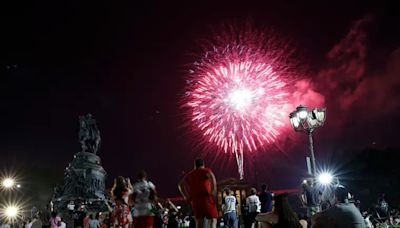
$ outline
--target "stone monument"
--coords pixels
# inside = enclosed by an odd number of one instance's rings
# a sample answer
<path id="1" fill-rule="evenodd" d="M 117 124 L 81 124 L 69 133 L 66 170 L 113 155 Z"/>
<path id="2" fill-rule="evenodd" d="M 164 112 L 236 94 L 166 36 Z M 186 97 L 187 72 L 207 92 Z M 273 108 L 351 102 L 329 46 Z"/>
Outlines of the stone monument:
<path id="1" fill-rule="evenodd" d="M 80 126 L 79 135 L 79 139 L 81 146 L 81 151 L 75 154 L 72 161 L 65 170 L 64 175 L 64 180 L 62 184 L 56 187 L 53 198 L 55 210 L 62 211 L 66 211 L 71 208 L 71 204 L 77 206 L 83 206 L 90 211 L 106 211 L 107 207 L 104 202 L 106 199 L 105 182 L 106 176 L 106 172 L 101 165 L 101 160 L 98 154 L 101 141 L 100 132 L 97 127 L 96 121 L 91 114 L 87 114 L 87 115 L 79 117 Z"/>

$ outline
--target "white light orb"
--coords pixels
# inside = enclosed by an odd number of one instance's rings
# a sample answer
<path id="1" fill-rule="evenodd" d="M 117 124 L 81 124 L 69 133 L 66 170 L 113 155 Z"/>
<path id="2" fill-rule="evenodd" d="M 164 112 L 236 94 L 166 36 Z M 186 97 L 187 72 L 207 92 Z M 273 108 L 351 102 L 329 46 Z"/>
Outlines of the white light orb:
<path id="1" fill-rule="evenodd" d="M 9 218 L 14 218 L 18 215 L 19 211 L 18 207 L 14 206 L 10 206 L 6 208 L 5 211 L 5 215 Z"/>
<path id="2" fill-rule="evenodd" d="M 300 119 L 296 116 L 295 115 L 290 118 L 290 120 L 292 125 L 296 130 L 300 125 Z"/>
<path id="3" fill-rule="evenodd" d="M 328 185 L 332 183 L 333 178 L 332 174 L 328 173 L 321 173 L 320 175 L 319 173 L 318 179 L 319 183 L 323 184 L 324 185 Z"/>
<path id="4" fill-rule="evenodd" d="M 307 118 L 308 113 L 307 110 L 302 110 L 298 112 L 298 116 L 300 119 L 304 119 Z"/>
<path id="5" fill-rule="evenodd" d="M 7 178 L 3 180 L 2 185 L 3 187 L 8 188 L 12 188 L 14 186 L 15 182 L 14 180 L 10 178 Z"/>

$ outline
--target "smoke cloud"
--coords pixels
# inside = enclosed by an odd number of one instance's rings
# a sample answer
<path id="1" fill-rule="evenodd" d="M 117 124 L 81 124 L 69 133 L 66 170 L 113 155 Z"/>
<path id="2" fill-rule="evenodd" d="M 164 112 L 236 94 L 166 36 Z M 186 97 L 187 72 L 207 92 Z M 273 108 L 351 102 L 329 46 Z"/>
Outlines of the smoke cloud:
<path id="1" fill-rule="evenodd" d="M 346 131 L 351 134 L 357 133 L 373 140 L 380 135 L 386 134 L 389 129 L 382 130 L 382 126 L 394 119 L 396 110 L 400 109 L 400 89 L 400 48 L 393 51 L 388 55 L 381 57 L 386 59 L 384 67 L 377 67 L 368 62 L 369 58 L 375 53 L 370 53 L 367 45 L 368 41 L 368 27 L 374 19 L 372 17 L 366 16 L 354 22 L 346 36 L 335 45 L 332 48 L 326 55 L 327 64 L 319 72 L 313 81 L 312 88 L 321 93 L 325 99 L 325 104 L 328 108 L 328 113 L 329 117 L 327 121 L 334 123 L 330 126 L 337 126 L 342 129 L 347 126 L 357 126 L 353 131 Z M 379 133 L 379 129 L 386 132 Z"/>

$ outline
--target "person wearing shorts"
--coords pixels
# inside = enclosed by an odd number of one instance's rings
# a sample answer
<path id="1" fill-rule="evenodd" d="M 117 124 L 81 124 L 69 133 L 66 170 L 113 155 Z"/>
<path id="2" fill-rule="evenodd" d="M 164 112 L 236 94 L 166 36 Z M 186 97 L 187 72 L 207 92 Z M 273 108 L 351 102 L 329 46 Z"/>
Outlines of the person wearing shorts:
<path id="1" fill-rule="evenodd" d="M 203 228 L 205 219 L 208 219 L 210 222 L 209 227 L 216 228 L 217 223 L 218 213 L 216 206 L 216 197 L 217 191 L 216 180 L 215 176 L 210 168 L 206 168 L 202 159 L 196 159 L 195 162 L 195 168 L 184 177 L 180 182 L 178 187 L 185 200 L 190 201 L 196 220 L 196 228 Z"/>

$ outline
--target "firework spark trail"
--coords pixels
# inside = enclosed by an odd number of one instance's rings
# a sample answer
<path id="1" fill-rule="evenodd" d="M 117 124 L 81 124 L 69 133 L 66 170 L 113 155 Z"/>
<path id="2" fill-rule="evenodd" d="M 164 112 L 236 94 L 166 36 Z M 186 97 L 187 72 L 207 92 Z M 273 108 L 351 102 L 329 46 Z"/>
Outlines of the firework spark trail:
<path id="1" fill-rule="evenodd" d="M 261 147 L 276 140 L 284 123 L 285 114 L 282 110 L 287 103 L 288 92 L 283 69 L 279 60 L 282 56 L 274 56 L 277 52 L 269 47 L 262 44 L 256 40 L 262 40 L 257 34 L 246 33 L 240 39 L 235 36 L 227 36 L 217 44 L 213 43 L 207 48 L 191 70 L 186 103 L 190 110 L 191 119 L 209 143 L 214 144 L 223 151 L 235 153 L 240 179 L 243 179 L 244 172 L 243 167 L 243 153 L 256 151 Z"/>

